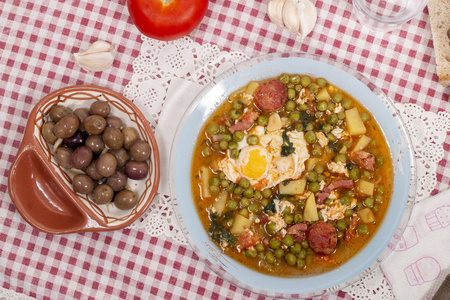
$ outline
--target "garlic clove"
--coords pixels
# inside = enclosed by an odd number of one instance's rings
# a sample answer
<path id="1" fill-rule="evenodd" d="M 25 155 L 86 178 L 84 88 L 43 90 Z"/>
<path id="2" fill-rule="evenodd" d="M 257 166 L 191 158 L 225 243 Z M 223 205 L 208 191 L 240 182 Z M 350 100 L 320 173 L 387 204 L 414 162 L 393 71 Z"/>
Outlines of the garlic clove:
<path id="1" fill-rule="evenodd" d="M 286 1 L 287 0 L 270 0 L 268 4 L 268 8 L 267 9 L 269 18 L 273 23 L 279 27 L 284 28 L 283 17 L 283 7 Z"/>
<path id="2" fill-rule="evenodd" d="M 283 7 L 283 21 L 285 26 L 290 32 L 295 34 L 299 34 L 300 30 L 300 14 L 305 5 L 301 2 L 297 0 L 286 0 L 286 1 Z"/>
<path id="3" fill-rule="evenodd" d="M 109 68 L 113 63 L 115 56 L 115 51 L 114 47 L 110 44 L 104 41 L 97 41 L 92 43 L 88 49 L 83 52 L 79 53 L 74 53 L 75 60 L 78 65 L 87 71 L 92 71 L 96 72 L 103 71 Z"/>
<path id="4" fill-rule="evenodd" d="M 305 0 L 304 1 L 305 7 L 300 18 L 300 37 L 306 37 L 313 29 L 316 23 L 317 19 L 317 10 L 315 6 L 311 1 Z"/>

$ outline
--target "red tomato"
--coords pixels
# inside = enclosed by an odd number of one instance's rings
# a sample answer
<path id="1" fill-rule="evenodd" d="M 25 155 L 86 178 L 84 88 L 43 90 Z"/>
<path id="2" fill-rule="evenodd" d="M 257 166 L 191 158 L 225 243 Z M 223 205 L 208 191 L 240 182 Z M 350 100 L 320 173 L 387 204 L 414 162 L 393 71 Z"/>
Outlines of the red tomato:
<path id="1" fill-rule="evenodd" d="M 164 41 L 168 41 L 177 39 L 189 34 L 197 27 L 203 18 L 208 8 L 208 0 L 127 0 L 128 9 L 131 17 L 135 25 L 139 31 L 148 37 Z"/>

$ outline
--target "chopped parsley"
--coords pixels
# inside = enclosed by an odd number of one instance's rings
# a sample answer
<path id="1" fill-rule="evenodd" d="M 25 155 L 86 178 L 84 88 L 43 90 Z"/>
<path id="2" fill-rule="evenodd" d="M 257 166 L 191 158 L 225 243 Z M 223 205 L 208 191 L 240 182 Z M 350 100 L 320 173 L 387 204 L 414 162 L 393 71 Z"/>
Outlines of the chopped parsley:
<path id="1" fill-rule="evenodd" d="M 290 140 L 288 136 L 286 131 L 283 131 L 282 136 L 283 140 L 283 144 L 281 146 L 281 156 L 284 157 L 285 157 L 295 152 L 295 149 L 292 142 Z"/>
<path id="2" fill-rule="evenodd" d="M 276 213 L 276 206 L 274 200 L 272 199 L 264 208 L 264 212 L 267 213 L 269 212 Z"/>
<path id="3" fill-rule="evenodd" d="M 209 229 L 209 233 L 211 237 L 214 241 L 220 245 L 224 242 L 225 242 L 232 247 L 236 245 L 237 239 L 234 235 L 232 235 L 229 231 L 223 224 L 224 223 L 226 218 L 231 214 L 227 214 L 232 212 L 231 210 L 223 215 L 219 215 L 216 213 L 214 213 L 210 215 L 211 221 L 211 225 Z"/>

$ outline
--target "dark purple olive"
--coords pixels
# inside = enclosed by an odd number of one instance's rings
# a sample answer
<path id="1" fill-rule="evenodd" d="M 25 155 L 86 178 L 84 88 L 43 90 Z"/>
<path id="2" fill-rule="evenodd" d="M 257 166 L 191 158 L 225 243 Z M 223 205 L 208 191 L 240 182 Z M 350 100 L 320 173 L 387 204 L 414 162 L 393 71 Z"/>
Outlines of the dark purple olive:
<path id="1" fill-rule="evenodd" d="M 72 185 L 75 192 L 82 194 L 91 194 L 94 188 L 94 183 L 93 181 L 88 175 L 84 174 L 79 174 L 75 175 L 72 181 Z"/>
<path id="2" fill-rule="evenodd" d="M 123 210 L 127 210 L 132 208 L 136 205 L 137 201 L 138 200 L 136 195 L 133 191 L 129 190 L 123 190 L 116 194 L 114 198 L 114 203 L 117 208 Z"/>
<path id="3" fill-rule="evenodd" d="M 87 137 L 87 133 L 82 131 L 78 130 L 74 135 L 68 138 L 66 138 L 63 140 L 63 144 L 68 147 L 72 149 L 76 149 L 77 147 L 82 146 L 85 142 Z"/>
<path id="4" fill-rule="evenodd" d="M 75 168 L 82 169 L 87 168 L 92 161 L 93 154 L 91 150 L 91 149 L 86 146 L 78 146 L 80 147 L 76 148 L 72 154 L 72 157 L 71 157 L 73 165 Z"/>
<path id="5" fill-rule="evenodd" d="M 114 155 L 110 153 L 102 153 L 96 161 L 96 166 L 97 172 L 103 176 L 103 177 L 107 177 L 111 176 L 115 172 L 117 165 L 117 161 Z"/>
<path id="6" fill-rule="evenodd" d="M 107 184 L 116 192 L 118 192 L 124 189 L 127 185 L 127 177 L 123 172 L 115 170 L 114 174 L 107 178 Z"/>
<path id="7" fill-rule="evenodd" d="M 73 150 L 69 148 L 65 147 L 58 147 L 55 152 L 54 155 L 54 157 L 58 165 L 62 166 L 61 167 L 69 169 L 73 167 L 73 164 L 71 159 L 73 152 Z"/>
<path id="8" fill-rule="evenodd" d="M 105 184 L 99 184 L 94 190 L 92 194 L 92 200 L 97 204 L 104 204 L 108 203 L 112 201 L 114 195 L 114 191 L 113 190 L 109 185 Z"/>
<path id="9" fill-rule="evenodd" d="M 130 161 L 125 165 L 125 174 L 131 179 L 138 180 L 143 179 L 147 176 L 148 172 L 148 166 L 146 162 Z"/>

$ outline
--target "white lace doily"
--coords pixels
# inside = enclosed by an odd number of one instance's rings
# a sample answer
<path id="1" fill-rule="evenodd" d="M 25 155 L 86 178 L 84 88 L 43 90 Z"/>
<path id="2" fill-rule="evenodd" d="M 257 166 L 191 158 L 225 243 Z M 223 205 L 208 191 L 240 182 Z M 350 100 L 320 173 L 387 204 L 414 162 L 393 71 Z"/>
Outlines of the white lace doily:
<path id="1" fill-rule="evenodd" d="M 0 287 L 0 300 L 33 300 L 36 298 L 29 297 L 23 294 L 14 292 L 15 291 L 10 290 Z"/>
<path id="2" fill-rule="evenodd" d="M 238 52 L 223 52 L 216 45 L 207 44 L 201 45 L 186 37 L 182 39 L 170 42 L 162 42 L 149 39 L 143 36 L 143 43 L 139 57 L 133 62 L 134 72 L 133 77 L 124 90 L 125 95 L 150 115 L 149 120 L 155 130 L 156 129 L 171 80 L 175 77 L 204 85 L 216 76 L 233 65 L 248 58 L 245 54 Z M 429 196 L 436 184 L 436 172 L 437 164 L 444 156 L 443 143 L 447 133 L 450 129 L 450 114 L 443 112 L 437 114 L 427 111 L 415 104 L 395 104 L 403 118 L 414 145 L 418 169 L 417 202 Z M 158 194 L 147 214 L 131 226 L 135 228 L 145 228 L 146 232 L 152 236 L 164 236 L 172 238 L 178 244 L 186 245 L 187 242 L 178 226 L 172 207 L 170 196 Z M 380 268 L 376 270 L 357 283 L 344 290 L 355 299 L 395 299 Z"/>

